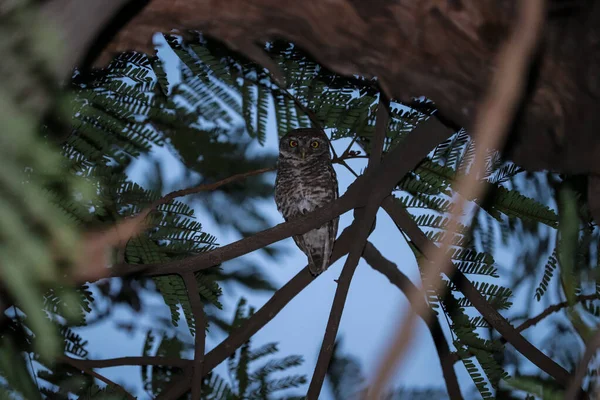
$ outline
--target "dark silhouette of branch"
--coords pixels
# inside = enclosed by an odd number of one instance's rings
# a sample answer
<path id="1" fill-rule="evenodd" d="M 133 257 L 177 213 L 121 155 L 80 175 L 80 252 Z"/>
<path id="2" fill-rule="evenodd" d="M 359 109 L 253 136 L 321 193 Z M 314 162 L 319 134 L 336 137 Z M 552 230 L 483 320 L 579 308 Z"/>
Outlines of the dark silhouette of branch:
<path id="1" fill-rule="evenodd" d="M 207 184 L 203 184 L 189 188 L 171 192 L 157 200 L 139 214 L 147 214 L 156 209 L 161 205 L 168 203 L 176 198 L 182 197 L 206 191 L 212 191 L 231 183 L 243 180 L 253 176 L 275 171 L 276 167 L 268 167 L 234 175 L 216 182 Z"/>
<path id="2" fill-rule="evenodd" d="M 187 273 L 182 276 L 187 290 L 194 318 L 195 326 L 195 347 L 193 367 L 192 392 L 192 399 L 201 399 L 201 391 L 205 346 L 205 317 L 198 286 L 194 273 Z"/>
<path id="3" fill-rule="evenodd" d="M 62 356 L 61 361 L 68 364 L 74 368 L 83 372 L 103 382 L 108 385 L 112 386 L 118 389 L 128 398 L 134 400 L 137 398 L 132 395 L 120 385 L 114 382 L 100 374 L 85 366 L 80 362 L 83 360 L 79 360 L 66 356 Z"/>
<path id="4" fill-rule="evenodd" d="M 544 372 L 553 377 L 560 384 L 566 387 L 569 381 L 569 373 L 563 368 L 529 342 L 486 300 L 460 270 L 456 269 L 449 277 L 452 282 L 465 296 L 492 327 L 496 330 L 518 351 Z M 383 209 L 387 212 L 397 226 L 409 237 L 412 242 L 428 259 L 431 255 L 426 252 L 434 244 L 419 227 L 404 208 L 396 203 L 392 198 L 387 198 L 382 204 Z"/>
<path id="5" fill-rule="evenodd" d="M 358 263 L 358 261 L 353 253 L 358 253 L 358 258 L 360 258 L 360 253 L 353 247 L 347 259 L 337 283 L 338 284 L 331 309 L 330 314 L 321 347 L 318 359 L 311 381 L 306 398 L 308 400 L 317 400 L 319 396 L 329 365 L 333 351 L 334 345 L 350 284 Z"/>
<path id="6" fill-rule="evenodd" d="M 446 231 L 439 247 L 432 243 L 424 250 L 432 264 L 423 274 L 423 290 L 411 294 L 416 298 L 425 294 L 426 289 L 437 293 L 446 289 L 443 282 L 438 279 L 439 274 L 453 275 L 454 264 L 450 262 L 448 250 L 469 199 L 482 198 L 485 194 L 487 187 L 480 178 L 484 174 L 486 163 L 486 153 L 490 148 L 499 149 L 503 148 L 507 133 L 519 107 L 527 81 L 531 60 L 537 47 L 545 17 L 545 0 L 527 0 L 521 2 L 518 9 L 519 17 L 510 39 L 502 46 L 495 57 L 497 69 L 493 75 L 488 92 L 478 111 L 474 126 L 475 138 L 475 155 L 469 173 L 458 179 L 456 192 L 461 193 L 461 197 L 456 198 Z M 416 308 L 409 309 L 405 314 L 376 373 L 374 382 L 369 393 L 370 399 L 379 399 L 388 380 L 407 349 L 413 334 L 417 315 L 422 303 L 416 303 Z"/>
<path id="7" fill-rule="evenodd" d="M 463 398 L 454 368 L 454 360 L 443 331 L 438 319 L 431 316 L 432 323 L 428 326 L 430 330 L 440 361 L 447 391 L 450 399 L 457 399 L 459 400 Z M 400 271 L 396 265 L 384 257 L 374 245 L 367 241 L 363 253 L 363 258 L 372 268 L 381 273 L 389 279 L 389 281 L 397 287 L 410 299 L 409 293 L 418 291 L 418 289 L 405 274 Z M 426 304 L 427 307 L 422 307 L 423 310 L 428 309 L 418 315 L 426 322 L 433 310 Z"/>
<path id="8" fill-rule="evenodd" d="M 205 355 L 204 372 L 210 371 L 230 356 L 238 348 L 270 321 L 298 294 L 303 290 L 314 280 L 310 274 L 307 265 L 271 297 L 264 305 L 239 327 L 233 330 L 226 339 Z M 344 230 L 335 242 L 330 264 L 332 264 L 350 251 L 353 235 L 356 229 L 355 222 Z M 189 391 L 189 386 L 184 381 L 185 377 L 181 377 L 165 391 L 177 398 Z M 160 396 L 157 400 L 168 398 Z"/>
<path id="9" fill-rule="evenodd" d="M 570 305 L 567 301 L 559 303 L 550 306 L 534 317 L 527 320 L 517 327 L 516 329 L 519 333 L 535 325 L 552 314 L 561 310 L 569 307 Z M 585 301 L 596 300 L 600 299 L 600 294 L 591 294 L 589 295 L 580 295 L 575 297 L 575 303 L 581 303 Z M 453 362 L 457 362 L 460 361 L 460 357 L 455 353 L 452 354 Z M 504 337 L 500 337 L 497 341 L 503 344 L 507 343 L 507 341 Z"/>
<path id="10" fill-rule="evenodd" d="M 595 334 L 587 344 L 585 352 L 582 359 L 576 369 L 575 375 L 569 384 L 566 392 L 565 393 L 565 400 L 569 400 L 578 398 L 581 391 L 581 385 L 587 373 L 588 365 L 592 359 L 600 345 L 600 329 L 595 332 Z"/>
<path id="11" fill-rule="evenodd" d="M 143 366 L 162 365 L 182 368 L 186 368 L 190 366 L 192 361 L 176 357 L 143 356 L 120 357 L 118 358 L 95 360 L 85 360 L 73 359 L 65 355 L 59 357 L 59 361 L 67 363 L 70 360 L 75 360 L 79 366 L 87 368 L 107 368 L 130 365 L 137 366 Z"/>
<path id="12" fill-rule="evenodd" d="M 339 278 L 324 337 L 308 391 L 307 400 L 318 400 L 319 395 L 330 363 L 345 303 L 353 275 L 360 259 L 364 246 L 369 235 L 382 199 L 391 191 L 392 187 L 384 188 L 377 192 L 370 192 L 365 210 L 358 210 L 355 214 L 355 220 L 358 226 L 350 253 L 345 263 Z M 377 114 L 374 139 L 372 143 L 372 150 L 365 175 L 381 164 L 381 156 L 383 152 L 383 146 L 389 121 L 389 115 L 385 101 L 380 100 Z"/>
<path id="13" fill-rule="evenodd" d="M 526 329 L 530 327 L 535 325 L 553 313 L 557 312 L 565 308 L 569 307 L 569 303 L 565 301 L 554 305 L 550 306 L 536 316 L 529 319 L 517 327 L 517 331 L 521 332 Z M 575 297 L 575 301 L 578 303 L 591 300 L 596 300 L 600 299 L 600 294 L 591 294 L 589 295 L 580 295 Z M 501 338 L 500 341 L 506 342 L 505 338 Z"/>
<path id="14" fill-rule="evenodd" d="M 113 267 L 112 276 L 124 276 L 138 274 L 145 276 L 157 276 L 203 270 L 254 251 L 291 236 L 304 233 L 354 208 L 364 207 L 366 203 L 365 193 L 376 193 L 382 198 L 389 194 L 394 185 L 407 173 L 415 167 L 428 153 L 431 149 L 454 133 L 435 119 L 429 119 L 420 124 L 406 136 L 402 144 L 389 153 L 381 164 L 359 177 L 348 189 L 345 194 L 335 201 L 308 214 L 257 233 L 251 236 L 213 250 L 183 259 L 164 263 L 138 265 L 128 264 L 118 264 Z"/>
<path id="15" fill-rule="evenodd" d="M 237 174 L 214 183 L 200 185 L 190 188 L 174 191 L 160 198 L 136 215 L 124 219 L 109 228 L 96 232 L 88 232 L 84 241 L 84 249 L 81 260 L 75 268 L 70 279 L 77 283 L 93 281 L 108 277 L 111 271 L 105 267 L 109 263 L 106 256 L 108 247 L 124 247 L 129 240 L 146 228 L 144 221 L 148 215 L 154 211 L 161 205 L 166 204 L 176 198 L 205 191 L 211 191 L 230 183 L 242 180 L 246 178 L 275 170 L 275 168 L 264 168 L 248 172 Z"/>
<path id="16" fill-rule="evenodd" d="M 415 168 L 434 146 L 450 136 L 453 132 L 434 119 L 431 119 L 422 123 L 405 138 L 403 145 L 393 150 L 373 172 L 367 172 L 349 188 L 345 195 L 330 205 L 319 209 L 299 219 L 284 223 L 222 248 L 217 257 L 222 260 L 233 258 L 295 234 L 300 234 L 316 227 L 339 214 L 335 214 L 336 206 L 351 196 L 355 197 L 359 207 L 365 192 L 378 190 L 388 194 L 399 179 L 407 172 Z M 277 291 L 265 305 L 239 328 L 235 330 L 220 344 L 204 356 L 204 370 L 208 372 L 224 360 L 268 322 L 295 296 L 312 281 L 306 267 L 283 287 Z M 186 393 L 190 388 L 185 376 L 175 380 L 159 399 L 176 398 Z M 332 256 L 332 262 L 343 255 L 339 253 L 342 239 L 347 240 L 347 253 L 351 245 L 351 236 L 345 232 L 337 239 Z M 369 183 L 365 187 L 357 186 L 365 181 Z M 204 254 L 215 253 L 215 250 Z M 189 266 L 195 266 L 190 261 Z"/>

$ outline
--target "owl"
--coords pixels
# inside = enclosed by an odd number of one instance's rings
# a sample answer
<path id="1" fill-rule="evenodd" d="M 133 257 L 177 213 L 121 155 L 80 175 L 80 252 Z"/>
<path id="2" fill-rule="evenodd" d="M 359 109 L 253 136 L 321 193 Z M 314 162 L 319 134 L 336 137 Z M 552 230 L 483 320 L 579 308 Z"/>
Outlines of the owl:
<path id="1" fill-rule="evenodd" d="M 280 139 L 277 174 L 275 188 L 275 201 L 278 209 L 286 221 L 290 220 L 324 206 L 338 198 L 338 185 L 329 150 L 329 141 L 325 133 L 315 128 L 294 129 Z M 309 270 L 313 276 L 317 276 L 329 266 L 333 246 L 337 233 L 339 216 L 321 226 L 304 234 L 292 237 L 296 244 L 308 257 Z"/>

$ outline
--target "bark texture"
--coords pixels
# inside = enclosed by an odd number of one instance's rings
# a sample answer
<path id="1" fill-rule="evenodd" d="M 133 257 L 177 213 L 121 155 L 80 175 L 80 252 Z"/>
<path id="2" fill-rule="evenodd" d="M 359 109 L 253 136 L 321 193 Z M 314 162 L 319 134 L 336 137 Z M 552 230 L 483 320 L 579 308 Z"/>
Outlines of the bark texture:
<path id="1" fill-rule="evenodd" d="M 325 65 L 341 74 L 360 74 L 379 77 L 389 96 L 405 100 L 418 96 L 426 96 L 434 101 L 447 118 L 468 129 L 472 124 L 476 107 L 489 81 L 493 57 L 499 46 L 507 37 L 513 23 L 516 0 L 304 0 L 150 0 L 134 17 L 111 25 L 120 29 L 117 34 L 105 34 L 101 52 L 89 56 L 99 65 L 104 64 L 117 52 L 128 50 L 152 52 L 152 33 L 172 30 L 199 30 L 220 39 L 259 62 L 262 55 L 257 44 L 273 38 L 283 38 L 300 45 Z M 525 168 L 532 170 L 547 169 L 568 173 L 600 172 L 600 136 L 595 133 L 600 121 L 599 105 L 600 93 L 600 4 L 596 1 L 550 1 L 547 26 L 533 85 L 509 142 L 507 156 Z"/>

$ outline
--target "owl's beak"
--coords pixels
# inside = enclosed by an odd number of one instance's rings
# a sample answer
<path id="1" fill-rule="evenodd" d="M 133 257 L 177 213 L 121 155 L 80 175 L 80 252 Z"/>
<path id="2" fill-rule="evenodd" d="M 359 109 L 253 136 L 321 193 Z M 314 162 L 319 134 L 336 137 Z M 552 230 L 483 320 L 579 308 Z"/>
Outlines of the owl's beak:
<path id="1" fill-rule="evenodd" d="M 306 151 L 307 150 L 303 149 L 301 151 L 301 157 L 304 161 L 306 155 Z"/>

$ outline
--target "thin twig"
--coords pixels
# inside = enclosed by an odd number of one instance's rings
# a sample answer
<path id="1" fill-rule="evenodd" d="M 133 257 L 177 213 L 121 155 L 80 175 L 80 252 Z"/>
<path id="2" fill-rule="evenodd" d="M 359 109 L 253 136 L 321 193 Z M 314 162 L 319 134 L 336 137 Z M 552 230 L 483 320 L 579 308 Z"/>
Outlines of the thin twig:
<path id="1" fill-rule="evenodd" d="M 138 214 L 146 216 L 156 209 L 161 205 L 166 204 L 177 198 L 199 193 L 202 192 L 215 190 L 225 185 L 246 179 L 253 176 L 275 171 L 276 167 L 268 167 L 234 175 L 216 182 L 208 184 L 202 184 L 190 188 L 178 190 L 171 192 L 152 203 L 152 204 Z"/>
<path id="2" fill-rule="evenodd" d="M 576 369 L 575 375 L 570 383 L 566 392 L 565 393 L 565 400 L 570 400 L 578 398 L 578 395 L 581 391 L 581 385 L 587 373 L 587 367 L 600 345 L 600 329 L 595 332 L 594 335 L 588 343 L 583 357 Z"/>
<path id="3" fill-rule="evenodd" d="M 459 400 L 463 398 L 455 371 L 453 366 L 454 362 L 449 346 L 441 326 L 437 318 L 431 317 L 432 322 L 429 327 L 439 358 L 446 386 L 450 399 Z M 400 271 L 396 265 L 384 257 L 373 244 L 367 241 L 363 254 L 363 258 L 372 268 L 381 273 L 389 279 L 389 281 L 397 287 L 410 299 L 409 293 L 418 292 L 418 289 L 405 274 Z M 418 315 L 425 320 L 434 312 L 427 303 L 422 308 L 428 310 Z M 420 301 L 425 302 L 422 298 Z"/>
<path id="4" fill-rule="evenodd" d="M 80 362 L 83 360 L 79 360 L 66 356 L 61 356 L 60 361 L 68 364 L 74 368 L 83 372 L 88 375 L 93 377 L 105 383 L 118 389 L 128 398 L 132 400 L 137 399 L 120 385 L 114 382 L 102 375 L 97 373 L 92 369 L 86 367 Z"/>
<path id="5" fill-rule="evenodd" d="M 364 246 L 369 235 L 382 199 L 389 191 L 382 189 L 388 192 L 381 195 L 381 191 L 370 192 L 365 210 L 358 210 L 355 215 L 358 226 L 350 253 L 344 265 L 339 279 L 320 351 L 307 394 L 307 400 L 317 400 L 319 396 L 332 357 L 334 345 L 351 281 L 361 256 Z M 365 174 L 375 169 L 381 162 L 382 149 L 389 121 L 389 114 L 385 105 L 380 104 L 377 113 L 374 141 L 371 154 Z"/>
<path id="6" fill-rule="evenodd" d="M 529 319 L 516 328 L 519 333 L 530 327 L 535 325 L 553 313 L 557 312 L 565 308 L 569 307 L 569 303 L 565 301 L 548 307 L 536 316 Z M 600 299 L 600 294 L 592 294 L 590 295 L 582 295 L 576 296 L 575 300 L 577 303 L 581 303 L 585 301 L 594 300 Z M 504 338 L 500 339 L 505 342 Z"/>
<path id="7" fill-rule="evenodd" d="M 424 253 L 430 254 L 432 264 L 424 274 L 422 290 L 413 295 L 423 297 L 425 288 L 438 292 L 442 284 L 439 278 L 440 273 L 451 275 L 454 264 L 448 261 L 448 249 L 466 205 L 466 199 L 479 198 L 484 194 L 485 187 L 479 179 L 485 170 L 485 155 L 488 148 L 498 148 L 504 141 L 507 129 L 515 114 L 518 106 L 518 101 L 522 93 L 528 69 L 540 36 L 545 15 L 545 0 L 521 0 L 520 5 L 519 19 L 511 38 L 501 49 L 496 58 L 497 70 L 493 77 L 488 94 L 475 121 L 474 130 L 476 137 L 476 156 L 469 175 L 465 175 L 457 184 L 458 190 L 463 196 L 456 198 L 455 207 L 450 218 L 447 231 L 440 246 L 429 247 Z M 388 381 L 407 348 L 413 334 L 415 319 L 421 306 L 417 303 L 417 309 L 410 309 L 404 315 L 394 338 L 386 349 L 381 363 L 377 370 L 372 388 L 368 395 L 370 399 L 379 399 Z"/>
<path id="8" fill-rule="evenodd" d="M 193 368 L 192 389 L 192 400 L 201 400 L 201 391 L 203 371 L 203 366 L 205 354 L 205 316 L 197 282 L 194 273 L 187 273 L 182 275 L 188 294 L 189 299 L 194 317 L 195 327 L 195 348 Z"/>

